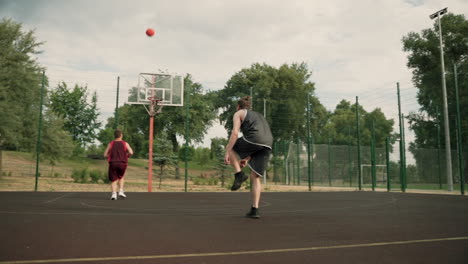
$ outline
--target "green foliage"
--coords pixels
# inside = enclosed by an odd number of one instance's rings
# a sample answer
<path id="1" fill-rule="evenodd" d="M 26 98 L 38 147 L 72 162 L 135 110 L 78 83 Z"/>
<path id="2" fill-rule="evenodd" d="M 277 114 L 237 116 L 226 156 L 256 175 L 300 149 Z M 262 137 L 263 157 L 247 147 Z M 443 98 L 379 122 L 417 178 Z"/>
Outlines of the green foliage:
<path id="1" fill-rule="evenodd" d="M 44 121 L 42 137 L 41 151 L 41 155 L 52 163 L 56 162 L 62 158 L 67 158 L 71 156 L 73 151 L 75 148 L 74 144 L 70 135 L 67 131 L 63 130 L 63 120 L 59 118 L 53 113 L 51 111 L 47 111 L 44 116 Z"/>
<path id="2" fill-rule="evenodd" d="M 208 177 L 202 174 L 200 177 L 192 178 L 192 181 L 194 185 L 207 185 L 214 186 L 218 185 L 218 179 L 214 177 Z"/>
<path id="3" fill-rule="evenodd" d="M 228 139 L 224 138 L 213 138 L 211 139 L 210 152 L 210 159 L 216 159 L 223 158 L 225 153 L 225 147 L 228 143 Z"/>
<path id="4" fill-rule="evenodd" d="M 413 149 L 422 148 L 437 148 L 437 124 L 442 125 L 443 119 L 441 113 L 443 112 L 440 52 L 438 20 L 434 20 L 433 28 L 423 29 L 421 33 L 411 32 L 402 38 L 404 52 L 409 52 L 407 66 L 413 70 L 413 82 L 418 90 L 417 98 L 421 107 L 418 113 L 412 112 L 407 117 L 410 123 L 410 127 L 414 132 L 416 137 Z M 454 63 L 458 69 L 458 77 L 460 106 L 468 105 L 468 63 L 468 21 L 465 16 L 448 13 L 441 18 L 442 34 L 443 39 L 447 90 L 448 112 L 453 114 L 449 115 L 451 128 L 455 128 L 455 116 L 456 111 L 454 83 Z M 468 107 L 461 107 L 462 135 L 468 135 Z M 456 129 L 451 129 L 450 133 L 451 138 L 456 138 Z M 463 145 L 468 145 L 468 137 L 463 136 Z M 441 128 L 441 137 L 444 138 L 444 132 Z M 453 146 L 457 140 L 452 140 Z"/>
<path id="5" fill-rule="evenodd" d="M 34 137 L 38 122 L 40 101 L 40 91 L 42 79 L 42 69 L 37 62 L 36 57 L 40 52 L 38 49 L 43 43 L 37 41 L 34 35 L 34 31 L 24 32 L 21 24 L 15 22 L 10 19 L 3 19 L 0 23 L 0 122 L 0 146 L 3 145 L 4 149 L 13 150 L 30 151 L 35 148 L 36 138 Z"/>
<path id="6" fill-rule="evenodd" d="M 87 87 L 83 87 L 75 85 L 73 89 L 69 89 L 66 83 L 62 82 L 50 93 L 50 107 L 52 111 L 64 119 L 64 128 L 69 131 L 74 141 L 79 143 L 80 146 L 86 146 L 86 144 L 92 143 L 97 137 L 97 130 L 101 125 L 98 119 L 99 113 L 97 107 L 97 95 L 94 91 L 90 102 L 88 102 L 88 94 Z"/>
<path id="7" fill-rule="evenodd" d="M 190 134 L 188 135 L 191 142 L 202 142 L 204 136 L 212 125 L 212 121 L 216 118 L 216 112 L 211 101 L 204 93 L 202 85 L 193 81 L 191 76 L 187 75 L 184 79 L 185 95 L 185 104 L 189 104 L 190 114 L 189 128 Z M 144 157 L 148 151 L 149 126 L 148 114 L 143 106 L 139 105 L 125 105 L 119 108 L 119 122 L 118 126 L 123 128 L 124 138 L 132 147 L 135 153 L 136 157 Z M 186 123 L 186 106 L 182 107 L 165 107 L 162 111 L 154 117 L 154 130 L 155 138 L 164 137 L 171 143 L 171 151 L 179 155 L 179 148 L 178 137 L 184 138 L 186 133 L 185 125 Z M 115 124 L 114 118 L 109 118 L 105 127 L 105 131 L 100 133 L 99 140 L 102 144 L 108 144 L 108 139 L 109 131 L 113 131 Z"/>
<path id="8" fill-rule="evenodd" d="M 227 130 L 232 131 L 232 116 L 236 109 L 236 103 L 243 96 L 249 95 L 252 90 L 253 102 L 253 110 L 262 113 L 264 112 L 264 100 L 266 100 L 266 113 L 264 113 L 271 128 L 275 140 L 288 139 L 295 137 L 305 137 L 307 121 L 306 123 L 307 98 L 310 96 L 313 107 L 312 112 L 314 119 L 312 123 L 312 130 L 317 132 L 324 124 L 324 119 L 326 116 L 326 110 L 314 95 L 315 88 L 313 83 L 309 81 L 311 73 L 305 63 L 289 65 L 285 64 L 277 68 L 264 64 L 255 63 L 249 68 L 245 68 L 234 74 L 228 81 L 224 89 L 213 93 L 211 96 L 216 103 L 215 106 L 223 111 L 220 116 L 220 120 L 224 123 Z"/>
<path id="9" fill-rule="evenodd" d="M 221 180 L 221 186 L 225 187 L 225 179 L 228 171 L 230 167 L 230 165 L 226 165 L 224 162 L 225 146 L 227 145 L 228 141 L 227 139 L 223 138 L 212 138 L 211 140 L 210 157 L 211 159 L 216 161 L 214 166 L 213 167 L 216 171 Z"/>
<path id="10" fill-rule="evenodd" d="M 95 170 L 88 170 L 88 168 L 83 168 L 85 169 L 73 169 L 71 176 L 72 177 L 74 182 L 77 183 L 94 183 L 96 184 L 101 182 L 99 181 L 101 181 L 106 184 L 110 183 L 107 174 L 102 172 L 102 171 L 94 169 Z"/>
<path id="11" fill-rule="evenodd" d="M 188 146 L 187 150 L 187 154 L 185 152 L 186 151 L 186 147 L 184 146 L 183 145 L 180 149 L 178 154 L 179 160 L 184 162 L 186 161 L 185 157 L 187 156 L 187 161 L 192 161 L 194 156 L 195 156 L 195 148 L 191 146 Z"/>
<path id="12" fill-rule="evenodd" d="M 334 112 L 330 113 L 328 118 L 329 122 L 324 127 L 322 135 L 316 139 L 316 143 L 328 143 L 329 138 L 331 144 L 340 145 L 350 144 L 357 145 L 356 130 L 356 104 L 351 105 L 350 101 L 342 100 L 336 107 Z M 395 135 L 392 135 L 393 127 L 394 123 L 393 119 L 387 120 L 380 108 L 375 109 L 369 113 L 361 106 L 359 106 L 359 113 L 361 140 L 361 144 L 366 145 L 370 145 L 372 137 L 372 128 L 374 122 L 376 147 L 384 147 L 386 137 L 390 137 L 393 143 L 395 140 Z"/>
<path id="13" fill-rule="evenodd" d="M 208 164 L 210 161 L 210 150 L 207 148 L 201 147 L 197 147 L 195 150 L 194 161 L 195 161 L 203 168 L 208 165 Z"/>
<path id="14" fill-rule="evenodd" d="M 89 172 L 89 177 L 92 183 L 98 183 L 100 179 L 102 179 L 103 178 L 102 173 L 101 171 L 97 170 L 92 170 L 90 171 Z"/>
<path id="15" fill-rule="evenodd" d="M 87 168 L 83 169 L 74 169 L 72 172 L 71 177 L 72 177 L 74 182 L 77 183 L 86 183 L 89 181 L 89 177 Z"/>
<path id="16" fill-rule="evenodd" d="M 111 127 L 107 127 L 107 125 L 105 128 L 99 131 L 97 138 L 101 143 L 102 146 L 107 146 L 108 143 L 114 140 L 114 131 L 116 130 Z M 127 138 L 124 140 L 128 142 L 127 137 L 127 135 L 125 133 L 124 137 Z M 133 145 L 129 143 L 132 147 L 133 150 Z M 130 136 L 129 138 L 131 138 Z"/>

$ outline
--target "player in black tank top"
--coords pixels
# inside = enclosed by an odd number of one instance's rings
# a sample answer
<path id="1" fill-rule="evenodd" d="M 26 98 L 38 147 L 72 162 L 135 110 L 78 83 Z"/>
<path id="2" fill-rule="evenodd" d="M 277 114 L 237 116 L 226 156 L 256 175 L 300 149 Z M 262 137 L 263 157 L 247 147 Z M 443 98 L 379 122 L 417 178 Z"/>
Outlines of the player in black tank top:
<path id="1" fill-rule="evenodd" d="M 247 165 L 251 171 L 250 175 L 251 181 L 252 205 L 251 209 L 246 216 L 252 218 L 259 218 L 258 208 L 261 194 L 261 177 L 265 177 L 265 173 L 273 143 L 273 139 L 269 124 L 261 114 L 254 111 L 250 110 L 251 101 L 250 97 L 244 97 L 237 102 L 237 111 L 233 117 L 233 129 L 226 148 L 225 161 L 226 164 L 231 164 L 235 171 L 235 180 L 231 189 L 233 191 L 237 190 L 241 187 L 242 183 L 248 179 L 248 176 L 243 173 L 242 168 Z M 237 138 L 241 130 L 243 137 Z"/>

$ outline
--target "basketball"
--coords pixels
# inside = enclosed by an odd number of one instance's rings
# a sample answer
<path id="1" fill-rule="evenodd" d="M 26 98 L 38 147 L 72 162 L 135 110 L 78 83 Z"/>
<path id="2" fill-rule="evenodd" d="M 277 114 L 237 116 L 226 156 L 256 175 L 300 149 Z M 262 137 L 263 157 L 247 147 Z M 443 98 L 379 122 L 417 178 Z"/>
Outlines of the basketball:
<path id="1" fill-rule="evenodd" d="M 146 31 L 146 35 L 150 37 L 152 37 L 155 33 L 154 29 L 150 28 L 149 27 Z"/>

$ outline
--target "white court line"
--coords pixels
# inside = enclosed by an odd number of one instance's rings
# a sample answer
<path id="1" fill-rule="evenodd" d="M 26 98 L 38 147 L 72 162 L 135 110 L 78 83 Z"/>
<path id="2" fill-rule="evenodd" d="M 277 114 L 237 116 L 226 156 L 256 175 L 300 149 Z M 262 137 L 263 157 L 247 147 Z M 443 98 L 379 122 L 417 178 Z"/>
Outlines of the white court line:
<path id="1" fill-rule="evenodd" d="M 468 237 L 453 237 L 451 238 L 440 238 L 403 241 L 381 242 L 361 244 L 341 245 L 332 246 L 312 247 L 298 248 L 276 249 L 248 251 L 223 252 L 213 253 L 176 254 L 162 255 L 136 256 L 108 257 L 84 258 L 55 259 L 37 260 L 4 261 L 0 261 L 0 264 L 25 264 L 48 263 L 73 262 L 88 262 L 111 261 L 134 260 L 159 259 L 168 259 L 181 258 L 200 257 L 223 256 L 245 255 L 290 252 L 312 251 L 336 249 L 372 247 L 386 246 L 393 245 L 400 245 L 424 243 L 439 242 L 447 241 L 468 240 Z"/>
<path id="2" fill-rule="evenodd" d="M 65 194 L 59 197 L 43 202 L 44 203 L 51 203 L 63 198 L 72 194 L 74 193 L 68 193 L 66 194 Z"/>

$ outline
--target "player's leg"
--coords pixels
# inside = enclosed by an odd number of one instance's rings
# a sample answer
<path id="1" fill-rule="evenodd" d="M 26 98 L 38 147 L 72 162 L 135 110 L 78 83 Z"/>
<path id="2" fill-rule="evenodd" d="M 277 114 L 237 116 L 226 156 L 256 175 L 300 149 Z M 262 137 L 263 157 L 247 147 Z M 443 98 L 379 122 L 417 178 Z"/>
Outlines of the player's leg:
<path id="1" fill-rule="evenodd" d="M 124 180 L 125 178 L 123 177 L 119 179 L 118 182 L 119 187 L 119 191 L 118 195 L 121 197 L 126 198 L 126 196 L 124 192 L 124 184 L 125 180 Z"/>
<path id="2" fill-rule="evenodd" d="M 261 177 L 253 171 L 252 171 L 250 176 L 251 184 L 251 192 L 252 206 L 250 212 L 246 215 L 247 217 L 256 219 L 260 218 L 259 212 L 258 207 L 259 209 L 259 204 L 261 193 L 262 188 L 261 183 Z"/>
<path id="3" fill-rule="evenodd" d="M 233 149 L 230 153 L 230 160 L 233 168 L 235 172 L 235 178 L 233 184 L 231 188 L 232 191 L 235 191 L 239 189 L 244 181 L 248 179 L 248 176 L 244 174 L 244 173 L 241 169 L 241 165 L 237 154 Z"/>
<path id="4" fill-rule="evenodd" d="M 116 200 L 117 198 L 117 192 L 118 184 L 118 180 L 115 180 L 111 182 L 111 187 L 112 191 L 111 200 Z"/>
<path id="5" fill-rule="evenodd" d="M 119 186 L 119 191 L 118 195 L 123 198 L 126 198 L 126 196 L 124 192 L 125 174 L 127 166 L 127 163 L 121 163 L 119 169 L 119 182 L 118 180 Z"/>
<path id="6" fill-rule="evenodd" d="M 248 179 L 248 176 L 243 173 L 240 161 L 240 159 L 244 158 L 250 154 L 249 151 L 249 144 L 244 140 L 240 137 L 236 142 L 232 149 L 229 153 L 229 156 L 230 162 L 235 172 L 235 177 L 234 182 L 231 188 L 232 192 L 237 190 L 241 187 L 242 183 Z"/>
<path id="7" fill-rule="evenodd" d="M 230 163 L 233 168 L 235 172 L 236 173 L 237 173 L 241 171 L 240 162 L 238 156 L 238 154 L 233 150 L 231 150 L 229 154 L 229 159 Z"/>
<path id="8" fill-rule="evenodd" d="M 108 178 L 111 183 L 111 189 L 112 191 L 111 200 L 116 200 L 117 198 L 118 179 L 116 170 L 115 165 L 116 164 L 110 163 L 109 162 L 108 177 Z"/>
<path id="9" fill-rule="evenodd" d="M 266 177 L 266 170 L 269 159 L 269 154 L 270 156 L 271 149 L 264 147 L 262 147 L 259 151 L 252 154 L 249 162 L 249 166 L 251 169 L 251 176 L 250 174 L 251 182 L 251 190 L 252 204 L 251 211 L 245 216 L 252 218 L 259 218 L 260 216 L 258 210 L 261 192 L 262 189 L 261 180 L 262 177 Z"/>

